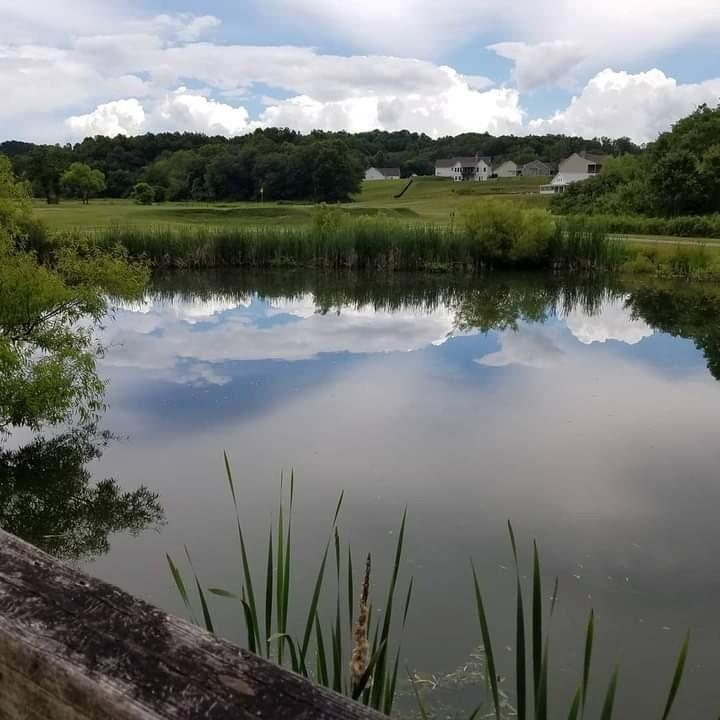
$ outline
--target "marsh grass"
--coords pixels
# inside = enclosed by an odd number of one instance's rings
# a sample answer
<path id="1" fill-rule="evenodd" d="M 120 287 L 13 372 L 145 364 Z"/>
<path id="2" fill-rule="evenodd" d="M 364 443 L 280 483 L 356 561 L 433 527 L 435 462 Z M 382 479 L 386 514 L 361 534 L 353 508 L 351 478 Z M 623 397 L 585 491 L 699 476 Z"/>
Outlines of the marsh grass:
<path id="1" fill-rule="evenodd" d="M 114 226 L 88 231 L 103 246 L 123 245 L 131 256 L 145 258 L 155 267 L 198 268 L 233 267 L 275 268 L 280 267 L 307 267 L 338 270 L 424 271 L 451 270 L 475 272 L 490 268 L 531 268 L 604 270 L 616 268 L 621 258 L 620 242 L 610 239 L 604 227 L 591 218 L 553 219 L 546 210 L 526 209 L 500 200 L 489 200 L 478 204 L 462 215 L 462 221 L 448 225 L 407 222 L 380 215 L 355 214 L 333 207 L 322 206 L 314 211 L 312 223 L 304 225 L 240 224 L 234 225 Z"/>
<path id="2" fill-rule="evenodd" d="M 192 581 L 190 585 L 170 555 L 166 556 L 174 583 L 191 619 L 214 634 L 216 629 L 209 598 L 225 598 L 238 604 L 238 611 L 245 628 L 247 649 L 390 716 L 397 696 L 400 653 L 399 639 L 404 631 L 413 594 L 412 577 L 403 596 L 398 596 L 398 583 L 403 555 L 407 510 L 403 512 L 382 612 L 374 612 L 370 555 L 366 560 L 357 598 L 351 547 L 343 548 L 338 523 L 344 496 L 340 494 L 330 524 L 327 540 L 321 551 L 311 596 L 299 598 L 293 593 L 296 547 L 293 534 L 295 479 L 292 473 L 287 489 L 282 481 L 276 521 L 269 530 L 264 576 L 254 573 L 249 560 L 250 554 L 240 516 L 237 488 L 227 453 L 224 465 L 235 514 L 242 585 L 239 594 L 219 587 L 203 587 L 188 549 L 184 550 Z M 480 579 L 471 560 L 471 578 L 482 645 L 474 657 L 470 676 L 458 671 L 447 678 L 446 686 L 467 689 L 469 682 L 482 697 L 465 720 L 483 718 L 533 720 L 566 717 L 570 720 L 583 720 L 588 713 L 587 702 L 593 683 L 592 665 L 596 631 L 596 613 L 591 609 L 583 634 L 582 665 L 577 669 L 578 685 L 564 713 L 550 712 L 550 634 L 559 596 L 559 579 L 555 577 L 549 600 L 543 585 L 540 551 L 533 541 L 529 605 L 526 601 L 516 537 L 511 523 L 507 523 L 515 573 L 514 698 L 502 689 L 493 642 L 493 624 L 486 610 Z M 658 703 L 658 718 L 669 719 L 683 678 L 689 649 L 689 632 L 679 651 L 663 704 Z M 427 683 L 436 688 L 442 683 L 428 682 L 407 670 L 409 685 L 422 719 L 437 717 L 427 705 Z M 599 720 L 615 718 L 615 702 L 621 671 L 616 665 L 605 687 Z M 306 607 L 299 625 L 290 624 L 299 605 Z M 320 607 L 327 607 L 330 599 L 331 617 L 324 617 Z"/>
<path id="3" fill-rule="evenodd" d="M 191 619 L 212 633 L 217 632 L 210 605 L 210 596 L 236 602 L 245 629 L 247 649 L 311 679 L 318 684 L 344 694 L 387 715 L 391 714 L 396 694 L 400 652 L 399 638 L 405 626 L 412 598 L 413 581 L 411 577 L 403 597 L 399 597 L 398 583 L 404 543 L 406 512 L 402 517 L 389 581 L 382 611 L 373 612 L 373 589 L 370 577 L 370 557 L 366 563 L 359 605 L 355 606 L 354 575 L 351 549 L 342 545 L 338 522 L 344 495 L 339 496 L 330 525 L 327 541 L 321 551 L 312 592 L 309 598 L 297 598 L 293 591 L 296 546 L 293 535 L 293 515 L 295 496 L 295 479 L 292 473 L 287 489 L 282 481 L 276 523 L 268 535 L 264 576 L 252 571 L 250 553 L 240 517 L 237 489 L 229 459 L 225 454 L 225 469 L 235 514 L 241 575 L 240 593 L 217 587 L 203 587 L 186 547 L 185 552 L 196 600 L 192 600 L 184 574 L 169 554 L 167 560 L 173 580 Z M 300 625 L 292 625 L 289 619 L 300 604 L 306 607 Z M 321 608 L 329 603 L 333 610 L 330 617 L 324 617 Z"/>

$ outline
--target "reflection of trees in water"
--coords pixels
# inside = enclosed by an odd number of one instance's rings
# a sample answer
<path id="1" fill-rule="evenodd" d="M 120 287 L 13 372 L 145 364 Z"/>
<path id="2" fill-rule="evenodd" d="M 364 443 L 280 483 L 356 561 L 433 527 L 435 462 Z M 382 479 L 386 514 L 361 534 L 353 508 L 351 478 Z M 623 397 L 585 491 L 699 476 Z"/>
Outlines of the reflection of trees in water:
<path id="1" fill-rule="evenodd" d="M 163 276 L 156 288 L 160 297 L 178 297 L 183 300 L 244 299 L 256 295 L 269 300 L 293 299 L 312 292 L 318 311 L 323 313 L 348 307 L 372 307 L 385 310 L 409 308 L 427 312 L 441 306 L 453 308 L 458 329 L 487 331 L 514 328 L 520 321 L 541 322 L 554 315 L 565 315 L 579 309 L 590 317 L 597 314 L 605 301 L 624 300 L 628 311 L 657 330 L 692 340 L 705 356 L 709 370 L 716 379 L 720 379 L 720 289 L 711 284 L 689 285 L 685 283 L 661 281 L 616 280 L 595 276 L 562 276 L 545 273 L 492 273 L 482 276 L 407 274 L 373 275 L 356 273 L 292 272 L 274 272 L 270 273 L 217 271 Z"/>
<path id="2" fill-rule="evenodd" d="M 654 328 L 666 333 L 692 340 L 705 357 L 708 369 L 715 379 L 720 380 L 720 288 L 711 284 L 683 285 L 662 285 L 648 284 L 632 289 L 627 306 L 634 316 L 641 318 Z"/>
<path id="3" fill-rule="evenodd" d="M 99 458 L 109 438 L 106 434 L 98 434 L 92 429 L 78 429 L 50 438 L 39 437 L 19 449 L 0 451 L 0 527 L 57 557 L 68 559 L 96 557 L 109 551 L 109 534 L 120 532 L 136 534 L 148 527 L 157 526 L 163 521 L 163 510 L 156 495 L 144 486 L 130 492 L 123 491 L 114 479 L 106 479 L 94 484 L 86 464 Z"/>

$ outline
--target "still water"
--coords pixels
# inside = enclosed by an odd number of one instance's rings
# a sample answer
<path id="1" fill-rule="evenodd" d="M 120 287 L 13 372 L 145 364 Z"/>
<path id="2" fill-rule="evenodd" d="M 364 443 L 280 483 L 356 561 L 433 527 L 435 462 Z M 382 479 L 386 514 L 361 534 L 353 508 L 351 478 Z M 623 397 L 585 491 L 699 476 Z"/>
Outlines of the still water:
<path id="1" fill-rule="evenodd" d="M 141 304 L 120 308 L 103 331 L 108 350 L 101 367 L 109 381 L 108 410 L 102 425 L 114 435 L 100 453 L 74 456 L 74 484 L 37 526 L 18 529 L 36 540 L 83 530 L 70 549 L 55 546 L 96 575 L 177 613 L 184 612 L 167 570 L 165 552 L 180 559 L 187 544 L 205 584 L 239 590 L 240 574 L 232 507 L 223 469 L 222 450 L 228 450 L 240 490 L 240 510 L 258 571 L 283 472 L 295 468 L 297 568 L 293 589 L 307 598 L 338 494 L 346 491 L 339 527 L 357 558 L 373 553 L 377 584 L 384 589 L 402 510 L 408 507 L 408 525 L 402 576 L 415 578 L 415 592 L 403 644 L 403 665 L 424 673 L 448 673 L 464 663 L 480 642 L 468 563 L 473 558 L 484 588 L 503 674 L 513 667 L 514 573 L 505 523 L 512 518 L 528 570 L 532 539 L 539 541 L 548 596 L 557 575 L 561 591 L 552 626 L 553 694 L 568 706 L 580 672 L 584 625 L 591 607 L 597 612 L 596 694 L 603 693 L 615 661 L 620 663 L 619 718 L 659 716 L 676 654 L 688 627 L 694 635 L 678 717 L 712 717 L 720 707 L 717 672 L 720 667 L 720 288 L 662 284 L 576 286 L 548 276 L 497 276 L 472 280 L 399 276 L 375 282 L 358 277 L 234 274 L 182 274 L 165 278 Z M 240 615 L 226 600 L 213 603 L 219 627 L 230 638 L 242 638 Z M 93 481 L 115 478 L 112 498 L 84 497 Z M 98 503 L 98 518 L 61 519 L 62 508 L 91 507 Z M 144 485 L 157 495 L 163 514 L 146 496 L 126 495 Z"/>

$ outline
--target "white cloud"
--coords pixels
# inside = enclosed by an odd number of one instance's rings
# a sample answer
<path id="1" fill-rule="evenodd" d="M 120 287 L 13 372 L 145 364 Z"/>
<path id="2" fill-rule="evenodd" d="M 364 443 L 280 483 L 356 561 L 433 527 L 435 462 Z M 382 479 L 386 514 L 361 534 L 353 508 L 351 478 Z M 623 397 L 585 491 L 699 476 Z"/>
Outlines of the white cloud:
<path id="1" fill-rule="evenodd" d="M 655 0 L 650 11 L 646 0 L 612 0 L 578 5 L 577 0 L 556 0 L 550 3 L 533 0 L 510 0 L 500 3 L 489 0 L 446 0 L 440 4 L 432 0 L 366 0 L 362 3 L 340 2 L 333 0 L 262 0 L 262 7 L 272 9 L 275 23 L 305 22 L 312 31 L 325 33 L 335 38 L 339 35 L 361 49 L 429 57 L 447 54 L 448 49 L 468 44 L 475 37 L 492 35 L 513 41 L 536 44 L 550 39 L 578 43 L 595 65 L 641 58 L 654 51 L 665 51 L 705 38 L 711 42 L 720 29 L 720 5 L 714 0 Z"/>
<path id="2" fill-rule="evenodd" d="M 494 367 L 501 367 L 509 365 L 520 365 L 535 368 L 546 368 L 555 366 L 562 354 L 551 331 L 545 328 L 522 327 L 518 330 L 507 330 L 499 333 L 498 338 L 501 349 L 475 360 L 477 364 Z"/>
<path id="3" fill-rule="evenodd" d="M 182 13 L 178 15 L 159 15 L 153 19 L 152 25 L 169 32 L 179 40 L 187 42 L 191 42 L 196 40 L 211 30 L 219 26 L 221 22 L 218 18 L 209 15 L 201 16 L 195 16 L 189 13 Z"/>
<path id="4" fill-rule="evenodd" d="M 84 115 L 72 116 L 66 120 L 66 127 L 70 134 L 78 139 L 89 136 L 100 135 L 114 136 L 118 134 L 135 135 L 145 132 L 146 128 L 146 116 L 142 104 L 136 99 L 123 99 L 100 105 L 92 112 Z"/>
<path id="5" fill-rule="evenodd" d="M 154 113 L 153 126 L 157 128 L 201 132 L 205 132 L 211 135 L 219 134 L 229 136 L 243 134 L 249 130 L 249 115 L 245 107 L 236 107 L 209 99 L 201 95 L 191 93 L 183 88 L 175 93 L 167 96 Z"/>
<path id="6" fill-rule="evenodd" d="M 680 84 L 657 69 L 637 74 L 632 74 L 605 69 L 592 78 L 579 95 L 573 97 L 569 106 L 548 119 L 533 120 L 529 124 L 529 131 L 537 133 L 565 133 L 587 137 L 602 136 L 617 137 L 628 136 L 639 142 L 646 142 L 655 138 L 659 132 L 669 129 L 672 123 L 691 112 L 701 103 L 717 104 L 720 94 L 720 78 L 692 84 Z"/>
<path id="7" fill-rule="evenodd" d="M 488 49 L 492 50 L 499 55 L 514 62 L 513 78 L 519 90 L 524 91 L 547 85 L 553 85 L 567 76 L 585 57 L 583 50 L 577 43 L 568 41 L 556 41 L 552 42 L 543 42 L 532 45 L 522 42 L 504 42 L 490 45 Z"/>
<path id="8" fill-rule="evenodd" d="M 641 319 L 633 318 L 626 308 L 623 300 L 607 300 L 602 303 L 600 310 L 596 314 L 588 315 L 578 309 L 572 311 L 566 316 L 567 327 L 582 344 L 603 343 L 613 339 L 632 345 L 636 344 L 645 338 L 653 335 L 654 330 Z"/>

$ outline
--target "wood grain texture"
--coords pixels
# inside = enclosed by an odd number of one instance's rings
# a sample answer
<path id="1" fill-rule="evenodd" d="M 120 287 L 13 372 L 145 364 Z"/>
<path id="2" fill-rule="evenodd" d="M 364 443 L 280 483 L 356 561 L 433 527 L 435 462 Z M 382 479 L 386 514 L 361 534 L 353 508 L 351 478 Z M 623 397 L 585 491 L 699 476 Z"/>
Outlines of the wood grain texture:
<path id="1" fill-rule="evenodd" d="M 15 537 L 0 531 L 0 719 L 5 720 L 247 720 L 261 718 L 284 720 L 380 720 L 381 715 L 219 639 L 108 584 L 79 573 Z"/>

